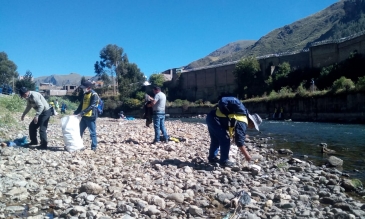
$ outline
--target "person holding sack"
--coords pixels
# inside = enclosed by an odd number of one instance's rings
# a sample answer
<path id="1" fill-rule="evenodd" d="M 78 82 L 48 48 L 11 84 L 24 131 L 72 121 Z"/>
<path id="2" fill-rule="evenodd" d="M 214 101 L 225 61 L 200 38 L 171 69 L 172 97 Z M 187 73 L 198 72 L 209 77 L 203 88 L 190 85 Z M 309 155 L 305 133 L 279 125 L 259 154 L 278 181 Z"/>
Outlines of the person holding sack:
<path id="1" fill-rule="evenodd" d="M 92 89 L 93 84 L 89 81 L 85 81 L 80 87 L 82 88 L 84 93 L 83 95 L 83 99 L 80 103 L 80 104 L 74 113 L 74 115 L 76 115 L 80 117 L 82 117 L 80 123 L 80 133 L 81 139 L 86 128 L 88 128 L 90 133 L 91 141 L 92 139 L 91 148 L 92 150 L 96 151 L 97 147 L 96 124 L 96 120 L 98 116 L 97 108 L 98 106 L 99 101 L 99 97 L 97 93 L 93 90 Z"/>
<path id="2" fill-rule="evenodd" d="M 210 146 L 208 159 L 209 163 L 218 163 L 224 167 L 231 167 L 236 164 L 230 161 L 229 162 L 230 139 L 233 138 L 240 151 L 245 157 L 248 162 L 252 158 L 246 149 L 245 144 L 246 128 L 254 129 L 255 127 L 258 131 L 262 120 L 258 114 L 250 114 L 243 104 L 236 98 L 232 96 L 222 96 L 219 101 L 217 109 L 213 110 L 207 115 L 206 120 L 211 141 Z M 220 148 L 220 159 L 218 159 L 217 155 Z"/>
<path id="3" fill-rule="evenodd" d="M 26 87 L 19 88 L 19 93 L 20 97 L 26 99 L 27 105 L 21 117 L 22 122 L 25 116 L 30 110 L 31 108 L 35 109 L 36 113 L 32 121 L 29 125 L 29 131 L 30 143 L 26 146 L 34 145 L 38 145 L 37 133 L 37 129 L 39 128 L 40 142 L 41 143 L 39 149 L 47 149 L 48 144 L 47 135 L 47 131 L 49 119 L 53 114 L 50 106 L 43 96 L 38 92 L 33 91 L 29 91 Z"/>

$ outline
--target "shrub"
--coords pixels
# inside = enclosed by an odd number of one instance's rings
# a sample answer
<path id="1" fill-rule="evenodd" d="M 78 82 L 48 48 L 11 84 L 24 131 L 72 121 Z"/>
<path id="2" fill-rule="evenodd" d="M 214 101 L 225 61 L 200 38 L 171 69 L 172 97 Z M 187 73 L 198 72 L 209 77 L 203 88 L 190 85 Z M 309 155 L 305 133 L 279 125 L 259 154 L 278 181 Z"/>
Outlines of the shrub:
<path id="1" fill-rule="evenodd" d="M 284 96 L 292 93 L 292 89 L 289 87 L 283 87 L 279 90 L 279 94 L 282 96 Z"/>
<path id="2" fill-rule="evenodd" d="M 2 108 L 1 112 L 2 111 L 5 110 L 5 109 L 11 112 L 21 112 L 25 109 L 26 103 L 24 100 L 19 97 L 19 95 L 13 95 L 11 96 L 4 96 L 1 98 L 0 99 L 0 108 Z"/>
<path id="3" fill-rule="evenodd" d="M 123 108 L 130 109 L 138 109 L 142 107 L 142 101 L 137 99 L 130 98 L 126 98 L 123 103 Z"/>
<path id="4" fill-rule="evenodd" d="M 338 79 L 335 81 L 334 82 L 332 86 L 332 90 L 334 91 L 338 91 L 344 89 L 347 91 L 350 90 L 350 89 L 355 87 L 355 86 L 352 80 L 350 79 L 345 78 L 347 77 L 342 76 L 342 77 Z"/>
<path id="5" fill-rule="evenodd" d="M 118 106 L 118 102 L 110 99 L 106 99 L 108 100 L 105 100 L 104 105 L 104 111 L 110 111 L 108 110 L 112 111 L 115 110 Z"/>
<path id="6" fill-rule="evenodd" d="M 269 97 L 270 98 L 276 98 L 278 95 L 278 93 L 273 90 L 273 91 L 270 92 Z"/>
<path id="7" fill-rule="evenodd" d="M 303 85 L 303 83 L 301 83 L 298 87 L 296 91 L 298 95 L 303 97 L 304 96 L 307 94 L 307 91 Z"/>
<path id="8" fill-rule="evenodd" d="M 135 99 L 144 100 L 145 96 L 145 92 L 141 91 L 138 91 L 135 96 L 137 98 Z"/>
<path id="9" fill-rule="evenodd" d="M 361 77 L 359 77 L 357 83 L 356 84 L 356 88 L 361 89 L 365 89 L 365 76 Z"/>

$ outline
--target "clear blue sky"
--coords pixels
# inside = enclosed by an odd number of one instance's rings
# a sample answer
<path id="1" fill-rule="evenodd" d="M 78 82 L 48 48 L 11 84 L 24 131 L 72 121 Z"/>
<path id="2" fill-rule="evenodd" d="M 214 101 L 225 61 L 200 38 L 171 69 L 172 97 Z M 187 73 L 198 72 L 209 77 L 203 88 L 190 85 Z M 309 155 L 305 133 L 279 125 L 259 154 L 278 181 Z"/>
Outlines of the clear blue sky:
<path id="1" fill-rule="evenodd" d="M 8 58 L 17 65 L 19 75 L 24 75 L 27 70 L 31 71 L 34 77 L 45 76 L 53 74 L 68 74 L 72 72 L 87 76 L 95 76 L 93 64 L 100 60 L 99 56 L 100 50 L 108 44 L 115 44 L 123 48 L 131 63 L 136 63 L 143 73 L 147 76 L 172 68 L 184 66 L 232 42 L 240 40 L 256 40 L 275 29 L 294 22 L 326 8 L 339 0 L 128 0 L 23 0 L 0 0 L 0 50 L 8 54 Z"/>

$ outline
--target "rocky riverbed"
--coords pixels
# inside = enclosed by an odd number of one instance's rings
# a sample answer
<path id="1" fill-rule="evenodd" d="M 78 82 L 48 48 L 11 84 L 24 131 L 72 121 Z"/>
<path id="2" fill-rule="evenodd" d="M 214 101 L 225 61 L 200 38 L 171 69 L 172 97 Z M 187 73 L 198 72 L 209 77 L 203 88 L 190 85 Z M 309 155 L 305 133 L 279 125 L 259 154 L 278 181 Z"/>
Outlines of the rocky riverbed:
<path id="1" fill-rule="evenodd" d="M 364 191 L 359 189 L 347 176 L 336 169 L 325 166 L 316 166 L 306 159 L 293 159 L 290 152 L 284 148 L 280 152 L 288 155 L 283 156 L 270 147 L 270 139 L 262 138 L 258 135 L 249 137 L 246 142 L 253 159 L 250 163 L 245 162 L 235 146 L 231 147 L 230 158 L 237 163 L 237 167 L 229 168 L 222 168 L 218 165 L 208 164 L 206 159 L 209 146 L 209 138 L 206 126 L 202 124 L 184 123 L 180 121 L 167 121 L 166 126 L 170 136 L 183 138 L 184 141 L 177 143 L 173 141 L 152 145 L 153 137 L 153 128 L 144 127 L 144 120 L 124 121 L 102 118 L 97 121 L 98 148 L 96 152 L 90 150 L 90 138 L 88 132 L 83 137 L 86 150 L 70 153 L 65 151 L 59 119 L 53 118 L 54 122 L 49 125 L 48 134 L 50 142 L 48 151 L 18 147 L 2 147 L 0 154 L 0 218 L 125 218 L 303 218 L 365 218 Z M 250 203 L 240 204 L 240 191 L 245 191 L 251 199 Z M 29 131 L 25 129 L 13 133 L 10 129 L 7 134 L 14 136 L 25 134 Z M 359 200 L 349 196 L 347 192 L 356 189 Z M 28 117 L 24 124 L 31 122 Z"/>

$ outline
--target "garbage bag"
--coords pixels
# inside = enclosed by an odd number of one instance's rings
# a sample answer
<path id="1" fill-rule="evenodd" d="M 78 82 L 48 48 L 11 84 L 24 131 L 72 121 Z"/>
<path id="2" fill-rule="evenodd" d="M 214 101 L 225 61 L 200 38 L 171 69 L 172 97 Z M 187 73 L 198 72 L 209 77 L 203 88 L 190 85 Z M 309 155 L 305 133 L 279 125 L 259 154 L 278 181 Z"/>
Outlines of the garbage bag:
<path id="1" fill-rule="evenodd" d="M 82 139 L 80 135 L 80 131 L 79 124 L 80 122 L 77 116 L 72 115 L 70 116 L 66 116 L 61 119 L 63 137 L 65 145 L 65 149 L 69 152 L 71 152 L 83 149 L 84 147 Z"/>

